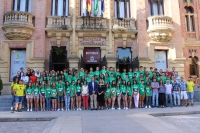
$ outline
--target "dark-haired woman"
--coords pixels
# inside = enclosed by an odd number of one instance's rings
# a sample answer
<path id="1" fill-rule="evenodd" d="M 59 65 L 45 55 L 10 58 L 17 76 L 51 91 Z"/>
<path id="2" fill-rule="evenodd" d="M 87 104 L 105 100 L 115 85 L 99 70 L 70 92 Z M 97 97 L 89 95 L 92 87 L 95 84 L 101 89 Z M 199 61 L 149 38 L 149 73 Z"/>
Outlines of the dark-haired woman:
<path id="1" fill-rule="evenodd" d="M 136 80 L 133 80 L 133 87 L 132 85 L 133 89 L 133 95 L 135 108 L 138 108 L 139 96 L 139 85 L 138 85 Z"/>
<path id="2" fill-rule="evenodd" d="M 41 84 L 39 93 L 40 97 L 40 103 L 41 111 L 45 111 L 45 92 L 46 94 L 45 85 L 45 81 L 42 81 L 42 84 Z"/>
<path id="3" fill-rule="evenodd" d="M 52 85 L 51 92 L 52 106 L 52 111 L 56 111 L 57 105 L 57 94 L 56 85 L 54 82 Z"/>
<path id="4" fill-rule="evenodd" d="M 45 87 L 45 92 L 46 90 L 45 97 L 46 101 L 47 111 L 50 111 L 51 109 L 51 85 L 49 80 L 48 83 Z"/>
<path id="5" fill-rule="evenodd" d="M 79 78 L 77 81 L 75 92 L 76 92 L 76 101 L 77 111 L 80 110 L 81 112 L 81 88 L 82 86 Z"/>
<path id="6" fill-rule="evenodd" d="M 33 105 L 33 91 L 31 85 L 31 83 L 28 83 L 28 84 L 25 91 L 26 91 L 27 107 L 27 111 L 32 111 Z"/>
<path id="7" fill-rule="evenodd" d="M 133 89 L 131 85 L 131 82 L 129 80 L 127 83 L 127 90 L 128 100 L 129 104 L 128 105 L 128 109 L 131 109 L 132 107 L 132 99 L 133 93 Z"/>
<path id="8" fill-rule="evenodd" d="M 104 102 L 104 97 L 105 85 L 103 84 L 103 80 L 100 78 L 98 86 L 98 96 L 97 97 L 99 105 L 99 110 L 103 109 L 101 110 L 103 110 Z"/>
<path id="9" fill-rule="evenodd" d="M 165 88 L 164 84 L 162 80 L 160 80 L 159 85 L 159 103 L 161 108 L 164 108 L 165 100 Z"/>
<path id="10" fill-rule="evenodd" d="M 84 110 L 88 110 L 88 101 L 89 93 L 87 81 L 86 80 L 83 82 L 82 91 L 83 105 Z"/>
<path id="11" fill-rule="evenodd" d="M 71 100 L 70 98 L 71 104 L 71 110 L 75 110 L 74 105 L 75 107 L 74 103 L 75 105 L 75 91 L 76 87 L 75 82 L 76 81 L 72 80 L 72 84 L 70 84 L 70 96 Z"/>
<path id="12" fill-rule="evenodd" d="M 109 82 L 107 85 L 106 83 L 105 96 L 104 97 L 105 101 L 105 105 L 107 110 L 110 108 L 111 100 L 111 90 Z"/>
<path id="13" fill-rule="evenodd" d="M 114 110 L 115 108 L 114 107 L 116 96 L 116 85 L 115 81 L 112 81 L 111 90 L 111 94 L 112 108 L 110 109 Z"/>
<path id="14" fill-rule="evenodd" d="M 127 102 L 127 92 L 126 81 L 123 81 L 121 87 L 120 85 L 122 92 L 122 96 L 124 108 L 122 109 L 127 110 L 128 109 Z"/>
<path id="15" fill-rule="evenodd" d="M 65 99 L 65 107 L 66 111 L 69 111 L 70 110 L 69 105 L 70 107 L 70 90 L 71 92 L 70 88 L 70 84 L 67 80 L 64 93 Z"/>

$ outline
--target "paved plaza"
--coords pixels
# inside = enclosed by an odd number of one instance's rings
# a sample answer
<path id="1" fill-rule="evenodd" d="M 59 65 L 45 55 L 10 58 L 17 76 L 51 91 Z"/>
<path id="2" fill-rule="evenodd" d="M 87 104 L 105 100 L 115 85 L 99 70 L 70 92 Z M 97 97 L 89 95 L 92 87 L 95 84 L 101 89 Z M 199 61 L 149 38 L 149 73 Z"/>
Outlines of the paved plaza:
<path id="1" fill-rule="evenodd" d="M 200 106 L 199 105 L 192 107 L 180 107 L 168 108 L 160 109 L 162 108 L 142 109 L 120 110 L 121 111 L 115 110 L 87 111 L 77 111 L 49 112 L 18 112 L 13 114 L 10 112 L 0 112 L 0 133 L 24 132 L 35 133 L 41 132 L 44 133 L 106 133 L 166 133 L 185 133 L 198 132 L 198 129 L 200 117 Z M 1 122 L 7 120 L 16 122 Z M 45 121 L 49 119 L 51 121 Z M 21 130 L 20 127 L 20 122 L 21 124 Z"/>

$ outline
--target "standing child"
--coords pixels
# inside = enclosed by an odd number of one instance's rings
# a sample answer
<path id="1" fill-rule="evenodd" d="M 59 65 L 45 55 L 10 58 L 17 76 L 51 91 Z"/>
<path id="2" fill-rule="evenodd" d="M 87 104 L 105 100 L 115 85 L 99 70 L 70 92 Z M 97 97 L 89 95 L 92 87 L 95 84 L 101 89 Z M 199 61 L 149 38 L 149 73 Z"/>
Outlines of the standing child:
<path id="1" fill-rule="evenodd" d="M 142 80 L 140 85 L 139 88 L 140 88 L 139 95 L 140 93 L 139 100 L 139 108 L 143 108 L 144 106 L 145 93 L 145 89 L 144 80 Z"/>
<path id="2" fill-rule="evenodd" d="M 151 108 L 151 103 L 152 91 L 149 81 L 148 83 L 147 81 L 145 90 L 146 92 L 146 107 L 144 108 Z"/>
<path id="3" fill-rule="evenodd" d="M 120 108 L 121 102 L 121 92 L 120 83 L 117 83 L 116 88 L 117 98 L 118 104 L 118 108 L 116 109 L 121 110 L 121 106 Z"/>

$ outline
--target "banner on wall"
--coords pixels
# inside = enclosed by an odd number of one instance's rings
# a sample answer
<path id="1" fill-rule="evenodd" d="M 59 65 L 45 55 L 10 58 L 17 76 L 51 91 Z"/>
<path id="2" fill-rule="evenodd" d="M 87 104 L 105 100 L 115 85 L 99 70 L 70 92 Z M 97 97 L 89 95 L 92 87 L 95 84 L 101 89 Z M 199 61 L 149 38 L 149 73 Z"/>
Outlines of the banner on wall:
<path id="1" fill-rule="evenodd" d="M 84 60 L 85 64 L 96 64 L 100 63 L 100 49 L 98 48 L 84 48 Z"/>
<path id="2" fill-rule="evenodd" d="M 26 50 L 11 50 L 10 70 L 10 81 L 12 81 L 14 76 L 16 76 L 17 72 L 20 71 L 20 68 L 23 67 L 25 71 L 26 69 Z"/>
<path id="3" fill-rule="evenodd" d="M 155 68 L 157 68 L 159 72 L 160 68 L 161 69 L 164 71 L 166 71 L 167 66 L 166 51 L 155 51 Z"/>

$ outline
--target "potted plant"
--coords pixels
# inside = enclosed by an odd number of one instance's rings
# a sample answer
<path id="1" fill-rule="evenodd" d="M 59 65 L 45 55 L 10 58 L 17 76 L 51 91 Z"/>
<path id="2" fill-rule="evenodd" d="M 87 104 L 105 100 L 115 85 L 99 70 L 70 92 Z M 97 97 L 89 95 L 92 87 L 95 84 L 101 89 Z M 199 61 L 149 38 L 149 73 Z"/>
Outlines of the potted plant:
<path id="1" fill-rule="evenodd" d="M 1 96 L 1 91 L 3 88 L 3 83 L 1 78 L 1 74 L 0 76 L 0 94 Z"/>

